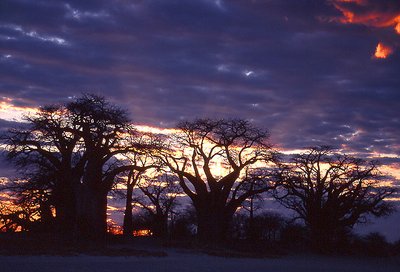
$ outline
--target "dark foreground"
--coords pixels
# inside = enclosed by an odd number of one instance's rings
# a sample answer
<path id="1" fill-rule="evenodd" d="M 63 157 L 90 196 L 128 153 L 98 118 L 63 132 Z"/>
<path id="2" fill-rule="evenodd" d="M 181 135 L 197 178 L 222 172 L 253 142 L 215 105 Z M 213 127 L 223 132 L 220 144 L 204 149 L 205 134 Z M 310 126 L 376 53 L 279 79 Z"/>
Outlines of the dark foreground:
<path id="1" fill-rule="evenodd" d="M 264 252 L 253 243 L 252 250 L 242 251 L 225 248 L 209 248 L 190 246 L 186 243 L 178 244 L 165 243 L 151 238 L 135 239 L 126 241 L 115 238 L 110 239 L 107 244 L 98 245 L 76 244 L 62 244 L 51 238 L 43 236 L 20 235 L 0 235 L 0 272 L 26 271 L 35 272 L 94 271 L 98 272 L 107 271 L 115 271 L 122 272 L 127 271 L 156 272 L 170 271 L 177 272 L 193 271 L 244 272 L 281 272 L 307 272 L 320 271 L 329 272 L 333 271 L 400 272 L 400 254 L 388 255 L 384 257 L 340 256 L 327 256 L 308 253 L 298 254 L 291 253 L 287 254 L 277 254 L 278 250 L 274 249 Z M 243 245 L 239 248 L 243 249 Z"/>
<path id="2" fill-rule="evenodd" d="M 297 256 L 287 256 L 276 258 L 230 258 L 210 256 L 205 254 L 168 249 L 166 257 L 145 257 L 129 256 L 121 257 L 80 255 L 76 256 L 0 256 L 0 271 L 30 271 L 51 272 L 56 271 L 60 272 L 67 271 L 94 271 L 98 272 L 107 271 L 116 271 L 120 272 L 129 271 L 155 272 L 180 271 L 212 271 L 227 272 L 242 271 L 246 272 L 259 271 L 289 272 L 292 271 L 300 272 L 323 271 L 327 272 L 332 271 L 338 271 L 389 272 L 391 271 L 396 272 L 400 271 L 400 260 L 392 258 L 383 258 L 369 259 L 338 257 L 327 257 L 311 255 Z"/>

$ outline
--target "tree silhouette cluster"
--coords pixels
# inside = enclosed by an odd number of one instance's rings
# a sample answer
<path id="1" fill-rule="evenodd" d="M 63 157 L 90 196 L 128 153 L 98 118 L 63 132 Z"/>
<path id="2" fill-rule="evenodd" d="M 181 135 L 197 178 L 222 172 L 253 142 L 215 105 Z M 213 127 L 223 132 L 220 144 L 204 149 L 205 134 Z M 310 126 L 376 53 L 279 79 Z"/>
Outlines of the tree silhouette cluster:
<path id="1" fill-rule="evenodd" d="M 200 119 L 178 123 L 174 133 L 166 135 L 138 132 L 130 122 L 127 112 L 110 103 L 103 97 L 92 95 L 84 95 L 63 105 L 44 106 L 34 115 L 26 117 L 27 123 L 20 128 L 11 130 L 1 138 L 7 147 L 8 157 L 20 171 L 21 176 L 11 184 L 3 185 L 5 192 L 11 194 L 18 209 L 12 211 L 2 204 L 0 217 L 2 231 L 33 230 L 32 221 L 46 231 L 52 230 L 66 237 L 82 240 L 103 240 L 107 230 L 107 196 L 116 186 L 122 188 L 125 205 L 123 229 L 125 236 L 131 236 L 134 229 L 132 213 L 135 207 L 141 207 L 150 220 L 153 233 L 164 238 L 169 232 L 169 220 L 179 213 L 178 202 L 179 196 L 186 195 L 195 211 L 197 238 L 204 243 L 222 241 L 228 237 L 238 210 L 247 210 L 250 214 L 250 220 L 246 226 L 249 238 L 267 237 L 275 240 L 283 219 L 277 215 L 254 216 L 257 206 L 254 202 L 269 194 L 285 207 L 293 210 L 309 231 L 311 239 L 317 247 L 333 245 L 340 235 L 350 229 L 357 223 L 365 220 L 368 215 L 381 216 L 389 214 L 393 207 L 383 200 L 394 192 L 391 188 L 380 186 L 379 182 L 381 177 L 376 163 L 364 161 L 347 155 L 339 155 L 330 147 L 315 147 L 284 161 L 269 142 L 269 133 L 242 119 Z"/>
<path id="2" fill-rule="evenodd" d="M 107 195 L 113 185 L 116 175 L 124 171 L 140 167 L 135 165 L 123 165 L 115 157 L 138 149 L 140 144 L 141 150 L 147 147 L 136 142 L 137 136 L 128 119 L 126 112 L 109 103 L 102 97 L 91 95 L 86 95 L 64 105 L 54 105 L 41 108 L 37 114 L 26 118 L 28 125 L 20 129 L 11 130 L 5 137 L 5 142 L 8 147 L 8 156 L 22 172 L 24 178 L 31 184 L 37 184 L 39 188 L 45 185 L 44 192 L 51 195 L 51 206 L 55 208 L 57 230 L 70 238 L 97 240 L 105 236 L 106 226 Z"/>
<path id="3" fill-rule="evenodd" d="M 297 214 L 298 218 L 303 220 L 310 231 L 312 240 L 316 248 L 332 247 L 336 241 L 352 228 L 356 223 L 365 222 L 369 214 L 379 217 L 391 213 L 394 208 L 383 200 L 394 192 L 393 189 L 379 186 L 379 182 L 383 177 L 379 171 L 375 162 L 368 162 L 346 155 L 337 155 L 330 147 L 312 147 L 308 152 L 294 156 L 290 162 L 282 165 L 279 181 L 279 189 L 274 192 L 275 198 L 285 207 L 292 210 Z"/>

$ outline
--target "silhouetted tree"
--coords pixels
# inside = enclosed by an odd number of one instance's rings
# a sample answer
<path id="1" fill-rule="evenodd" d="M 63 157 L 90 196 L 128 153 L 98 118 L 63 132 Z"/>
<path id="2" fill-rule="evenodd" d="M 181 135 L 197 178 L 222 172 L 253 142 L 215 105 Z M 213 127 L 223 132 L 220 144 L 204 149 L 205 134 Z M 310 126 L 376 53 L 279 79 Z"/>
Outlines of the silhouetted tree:
<path id="1" fill-rule="evenodd" d="M 125 182 L 126 186 L 125 205 L 124 217 L 123 220 L 123 235 L 126 236 L 131 236 L 133 233 L 134 228 L 133 227 L 133 218 L 132 211 L 133 207 L 132 202 L 133 190 L 141 176 L 145 171 L 145 170 L 140 171 L 133 170 L 129 170 L 127 178 Z"/>
<path id="2" fill-rule="evenodd" d="M 246 237 L 249 239 L 256 239 L 256 230 L 254 224 L 255 213 L 259 210 L 262 209 L 263 195 L 261 194 L 256 194 L 258 195 L 253 195 L 251 196 L 243 202 L 241 206 L 244 210 L 248 211 L 249 216 L 248 217 L 247 228 L 247 232 Z M 250 187 L 252 186 L 251 184 Z"/>
<path id="3" fill-rule="evenodd" d="M 233 215 L 242 202 L 253 195 L 268 191 L 272 186 L 269 178 L 269 171 L 265 168 L 267 163 L 272 161 L 274 156 L 270 146 L 267 142 L 268 133 L 251 125 L 247 120 L 222 120 L 199 119 L 192 122 L 183 122 L 178 125 L 178 132 L 168 139 L 170 143 L 169 150 L 159 153 L 160 157 L 170 170 L 178 176 L 183 190 L 191 199 L 197 212 L 198 226 L 198 237 L 205 242 L 214 242 L 224 239 Z"/>
<path id="4" fill-rule="evenodd" d="M 58 229 L 63 235 L 70 236 L 72 230 L 74 229 L 76 216 L 75 211 L 75 204 L 73 184 L 78 183 L 84 166 L 85 161 L 79 153 L 74 152 L 80 139 L 80 136 L 70 133 L 73 127 L 69 112 L 62 106 L 47 106 L 42 108 L 33 116 L 29 116 L 25 117 L 27 124 L 18 129 L 13 129 L 3 136 L 3 139 L 7 145 L 8 154 L 8 158 L 13 161 L 24 178 L 30 179 L 30 175 L 42 175 L 42 173 L 53 173 L 53 178 L 44 180 L 43 178 L 39 183 L 34 182 L 29 184 L 32 189 L 42 188 L 44 181 L 52 192 L 57 215 L 57 225 Z"/>
<path id="5" fill-rule="evenodd" d="M 7 182 L 7 184 L 2 184 L 3 197 L 0 198 L 0 231 L 12 232 L 17 231 L 28 231 L 45 232 L 49 231 L 54 223 L 53 207 L 52 202 L 52 196 L 49 190 L 44 186 L 40 187 L 36 186 L 30 187 L 39 177 L 32 177 L 29 181 L 25 180 L 16 180 Z"/>
<path id="6" fill-rule="evenodd" d="M 150 133 L 140 132 L 136 132 L 135 137 L 127 144 L 143 147 L 142 149 L 122 155 L 119 164 L 129 170 L 120 172 L 116 177 L 115 188 L 114 193 L 121 198 L 125 199 L 125 207 L 123 223 L 123 232 L 124 236 L 132 236 L 134 228 L 133 223 L 133 217 L 132 213 L 133 209 L 133 191 L 138 182 L 151 171 L 153 175 L 162 167 L 159 160 L 151 155 L 151 150 L 159 148 L 159 138 Z M 122 189 L 120 188 L 122 184 Z"/>
<path id="7" fill-rule="evenodd" d="M 168 233 L 168 218 L 173 211 L 173 209 L 177 204 L 176 197 L 183 191 L 177 182 L 176 177 L 168 174 L 169 173 L 164 173 L 152 178 L 144 178 L 139 182 L 138 187 L 142 194 L 138 195 L 134 198 L 135 203 L 141 206 L 148 213 L 152 220 L 152 231 L 155 237 L 163 237 L 165 238 Z"/>
<path id="8" fill-rule="evenodd" d="M 53 225 L 55 222 L 55 217 L 53 212 L 52 197 L 51 193 L 45 189 L 36 189 L 32 190 L 28 188 L 24 188 L 24 190 L 20 190 L 16 192 L 10 193 L 10 197 L 11 205 L 5 205 L 0 213 L 0 218 L 8 218 L 8 222 L 12 225 L 19 226 L 21 231 L 47 232 L 53 229 Z"/>
<path id="9" fill-rule="evenodd" d="M 374 162 L 368 162 L 346 155 L 337 155 L 330 147 L 314 147 L 304 153 L 294 156 L 291 162 L 282 165 L 282 171 L 280 177 L 280 187 L 275 193 L 276 199 L 284 206 L 296 212 L 298 218 L 304 221 L 310 232 L 313 246 L 320 250 L 324 250 L 334 246 L 335 241 L 340 238 L 341 234 L 345 233 L 347 228 L 352 228 L 356 223 L 365 221 L 367 215 L 381 216 L 386 215 L 392 211 L 392 206 L 383 200 L 393 193 L 393 189 L 379 186 L 381 176 Z"/>
<path id="10" fill-rule="evenodd" d="M 105 236 L 107 226 L 106 222 L 107 200 L 107 194 L 111 189 L 116 175 L 127 168 L 115 164 L 116 156 L 120 154 L 125 154 L 130 151 L 126 135 L 135 135 L 125 111 L 109 103 L 102 97 L 91 95 L 85 95 L 72 102 L 68 103 L 66 109 L 71 115 L 70 119 L 74 128 L 71 132 L 79 137 L 80 141 L 79 151 L 83 153 L 85 160 L 84 170 L 77 185 L 76 207 L 77 215 L 77 224 L 79 235 L 91 239 L 100 239 Z"/>
<path id="11" fill-rule="evenodd" d="M 122 194 L 125 199 L 125 207 L 123 223 L 123 232 L 124 236 L 132 236 L 134 228 L 133 223 L 133 217 L 132 212 L 133 206 L 132 201 L 133 194 L 134 188 L 138 182 L 149 169 L 159 167 L 158 165 L 148 153 L 144 152 L 142 153 L 137 152 L 130 154 L 125 155 L 125 163 L 134 167 L 118 176 L 121 184 L 126 185 L 126 194 Z M 149 146 L 152 145 L 151 141 L 151 137 L 146 137 L 150 135 L 143 135 L 139 137 L 137 143 L 145 144 Z M 117 190 L 118 193 L 121 194 L 121 190 Z"/>
<path id="12" fill-rule="evenodd" d="M 25 118 L 28 123 L 27 127 L 10 131 L 6 138 L 10 158 L 22 169 L 41 164 L 51 168 L 54 175 L 52 191 L 54 196 L 57 219 L 65 233 L 72 232 L 80 238 L 99 239 L 105 237 L 106 223 L 107 195 L 113 185 L 115 176 L 122 172 L 136 168 L 132 165 L 120 164 L 116 156 L 137 150 L 143 147 L 135 143 L 136 132 L 132 127 L 125 111 L 109 103 L 102 97 L 94 95 L 84 95 L 64 105 L 49 106 L 41 108 L 37 114 Z"/>

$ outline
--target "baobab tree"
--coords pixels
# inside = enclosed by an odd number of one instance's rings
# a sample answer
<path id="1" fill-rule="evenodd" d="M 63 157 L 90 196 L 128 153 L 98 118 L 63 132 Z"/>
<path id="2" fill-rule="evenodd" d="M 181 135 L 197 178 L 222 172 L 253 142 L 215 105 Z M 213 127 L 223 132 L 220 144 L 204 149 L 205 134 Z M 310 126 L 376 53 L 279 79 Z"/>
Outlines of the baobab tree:
<path id="1" fill-rule="evenodd" d="M 21 168 L 31 167 L 44 161 L 46 165 L 51 167 L 54 176 L 52 192 L 56 197 L 55 207 L 58 220 L 64 232 L 71 233 L 78 238 L 94 240 L 105 238 L 106 225 L 107 194 L 111 190 L 116 174 L 135 168 L 135 166 L 121 164 L 118 160 L 118 155 L 136 151 L 143 148 L 135 142 L 136 134 L 125 111 L 111 104 L 103 97 L 92 95 L 84 95 L 64 105 L 47 106 L 39 109 L 38 113 L 26 118 L 27 127 L 13 130 L 5 137 L 9 158 Z"/>
<path id="2" fill-rule="evenodd" d="M 20 128 L 9 130 L 2 138 L 7 146 L 7 155 L 21 173 L 23 178 L 30 178 L 33 176 L 41 176 L 45 173 L 52 173 L 52 178 L 42 179 L 38 182 L 29 182 L 31 188 L 41 189 L 44 185 L 43 180 L 51 192 L 57 214 L 56 223 L 56 230 L 66 237 L 71 237 L 75 224 L 76 215 L 75 211 L 74 184 L 78 183 L 82 171 L 84 166 L 84 160 L 80 153 L 75 152 L 76 147 L 81 138 L 77 135 L 70 133 L 70 130 L 74 129 L 70 115 L 64 106 L 46 106 L 39 109 L 37 113 L 33 116 L 26 116 L 24 120 L 28 123 Z"/>
<path id="3" fill-rule="evenodd" d="M 202 242 L 212 242 L 219 241 L 225 238 L 229 225 L 234 213 L 244 200 L 254 195 L 267 191 L 273 187 L 267 164 L 274 160 L 274 153 L 270 145 L 267 141 L 269 136 L 268 132 L 254 127 L 250 122 L 243 120 L 223 120 L 200 119 L 190 122 L 181 122 L 177 127 L 177 132 L 166 140 L 170 146 L 157 154 L 169 169 L 177 175 L 181 186 L 184 192 L 191 199 L 196 210 L 198 223 L 198 236 Z"/>
<path id="4" fill-rule="evenodd" d="M 275 198 L 284 206 L 294 211 L 299 219 L 303 220 L 310 232 L 313 245 L 318 250 L 332 248 L 335 242 L 347 229 L 351 229 L 356 223 L 364 222 L 369 214 L 377 217 L 386 215 L 392 211 L 392 206 L 383 200 L 393 193 L 393 189 L 378 184 L 382 177 L 375 162 L 366 161 L 346 155 L 339 155 L 330 147 L 321 146 L 312 148 L 301 154 L 294 156 L 290 162 L 283 164 L 278 188 L 275 192 Z"/>

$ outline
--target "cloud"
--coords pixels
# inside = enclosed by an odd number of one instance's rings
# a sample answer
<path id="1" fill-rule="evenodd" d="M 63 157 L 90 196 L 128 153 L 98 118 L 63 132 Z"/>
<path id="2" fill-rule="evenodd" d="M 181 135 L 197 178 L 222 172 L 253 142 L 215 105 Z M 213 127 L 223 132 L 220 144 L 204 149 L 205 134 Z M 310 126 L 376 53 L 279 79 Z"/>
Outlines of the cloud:
<path id="1" fill-rule="evenodd" d="M 381 58 L 385 59 L 386 58 L 393 53 L 393 49 L 389 46 L 386 45 L 382 43 L 378 43 L 378 44 L 375 51 L 374 56 L 376 58 Z"/>
<path id="2" fill-rule="evenodd" d="M 373 26 L 371 20 L 360 21 L 364 14 L 379 11 L 388 18 L 399 10 L 395 1 L 359 1 L 335 2 L 355 14 L 352 23 L 339 22 L 345 16 L 332 2 L 303 0 L 295 1 L 218 1 L 204 0 L 170 1 L 11 1 L 3 0 L 0 9 L 0 26 L 1 47 L 0 66 L 2 77 L 0 84 L 0 97 L 11 99 L 5 108 L 11 119 L 14 111 L 67 100 L 69 96 L 78 95 L 82 92 L 92 92 L 104 95 L 130 112 L 134 123 L 156 126 L 171 127 L 179 120 L 200 117 L 241 117 L 251 120 L 256 124 L 270 129 L 273 142 L 284 148 L 300 148 L 316 144 L 330 143 L 338 147 L 345 146 L 347 150 L 368 153 L 398 151 L 396 136 L 400 133 L 398 110 L 400 80 L 398 74 L 400 67 L 399 56 L 395 51 L 399 36 L 393 30 L 394 24 L 386 27 Z M 384 60 L 371 59 L 379 42 L 393 48 L 393 53 Z M 55 38 L 63 39 L 66 44 L 58 43 Z M 321 18 L 338 18 L 334 20 L 321 20 Z"/>
<path id="3" fill-rule="evenodd" d="M 386 29 L 391 29 L 392 35 L 396 34 L 400 35 L 400 5 L 398 1 L 394 0 L 386 0 L 382 1 L 374 0 L 331 0 L 330 2 L 342 15 L 323 18 L 332 21 L 338 22 L 344 24 L 353 24 L 366 26 L 371 28 Z M 393 53 L 393 47 L 398 47 L 399 45 L 398 41 L 393 42 L 393 38 L 387 39 L 386 43 L 393 43 L 390 47 L 388 45 L 384 50 L 382 43 L 377 44 L 380 50 L 376 49 L 375 58 L 385 58 L 388 56 L 387 52 Z"/>
<path id="4" fill-rule="evenodd" d="M 331 2 L 342 14 L 342 16 L 336 17 L 332 17 L 331 19 L 342 23 L 359 24 L 380 28 L 384 28 L 391 27 L 400 35 L 400 9 L 397 1 L 359 0 L 332 0 Z"/>
<path id="5" fill-rule="evenodd" d="M 345 152 L 380 160 L 388 173 L 398 174 L 400 151 L 399 137 L 400 131 L 399 103 L 400 99 L 400 55 L 397 50 L 400 44 L 397 19 L 400 11 L 400 3 L 396 0 L 351 0 L 343 1 L 278 0 L 260 1 L 238 0 L 226 1 L 204 0 L 133 1 L 119 0 L 71 0 L 55 1 L 1 0 L 0 5 L 0 131 L 16 125 L 12 119 L 42 105 L 68 101 L 68 97 L 79 96 L 81 92 L 93 92 L 105 96 L 115 103 L 128 110 L 134 123 L 159 127 L 173 127 L 179 120 L 199 117 L 242 118 L 250 120 L 257 126 L 269 129 L 272 143 L 283 150 L 290 152 L 314 145 L 329 144 Z M 381 43 L 378 53 L 392 47 L 392 52 L 385 60 L 372 57 Z M 14 175 L 5 162 L 0 161 L 0 177 Z"/>

